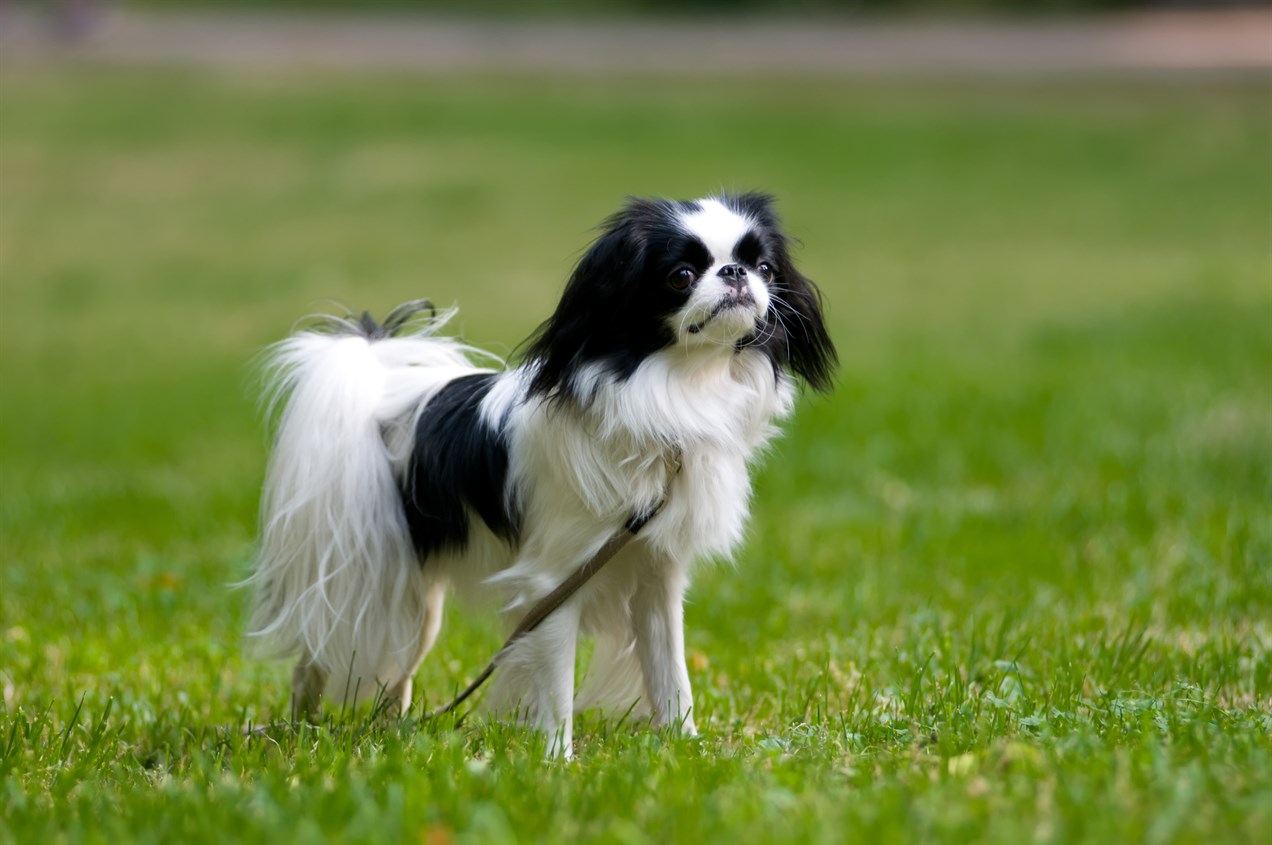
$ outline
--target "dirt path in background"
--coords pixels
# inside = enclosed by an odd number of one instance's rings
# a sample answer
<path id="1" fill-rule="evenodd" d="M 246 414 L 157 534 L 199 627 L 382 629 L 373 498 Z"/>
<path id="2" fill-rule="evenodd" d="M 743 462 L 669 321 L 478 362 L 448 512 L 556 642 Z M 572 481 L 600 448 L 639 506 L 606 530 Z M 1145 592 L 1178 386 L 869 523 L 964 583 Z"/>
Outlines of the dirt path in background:
<path id="1" fill-rule="evenodd" d="M 790 74 L 1127 74 L 1202 71 L 1272 71 L 1272 10 L 1140 13 L 1107 17 L 1025 22 L 906 22 L 705 21 L 616 23 L 470 22 L 394 16 L 316 16 L 217 12 L 161 14 L 112 9 L 98 19 L 72 19 L 68 33 L 79 27 L 80 38 L 58 37 L 47 19 L 36 18 L 30 8 L 0 1 L 0 52 L 8 62 L 93 61 L 113 64 L 262 69 L 386 70 L 431 72 L 520 71 L 726 75 L 776 69 Z"/>

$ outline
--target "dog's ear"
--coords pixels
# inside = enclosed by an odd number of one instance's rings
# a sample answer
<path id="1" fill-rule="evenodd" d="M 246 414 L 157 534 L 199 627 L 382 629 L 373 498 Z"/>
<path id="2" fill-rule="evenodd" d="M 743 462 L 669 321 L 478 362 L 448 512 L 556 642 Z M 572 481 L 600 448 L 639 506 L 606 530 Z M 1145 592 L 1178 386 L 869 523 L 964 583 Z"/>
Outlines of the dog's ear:
<path id="1" fill-rule="evenodd" d="M 598 356 L 602 347 L 624 331 L 621 322 L 638 290 L 637 280 L 643 266 L 645 251 L 640 222 L 646 211 L 639 200 L 632 200 L 625 207 L 602 224 L 602 233 L 578 262 L 568 281 L 557 309 L 550 318 L 540 325 L 528 342 L 524 358 L 535 365 L 529 391 L 530 396 L 570 398 L 573 393 L 572 377 L 582 364 Z"/>
<path id="2" fill-rule="evenodd" d="M 837 353 L 825 323 L 821 294 L 816 285 L 796 269 L 784 246 L 777 257 L 774 276 L 769 288 L 774 295 L 770 307 L 769 319 L 777 325 L 768 327 L 781 339 L 784 350 L 784 364 L 819 392 L 828 392 L 831 387 L 833 374 L 838 362 Z"/>
<path id="3" fill-rule="evenodd" d="M 761 193 L 746 193 L 726 198 L 726 202 L 735 210 L 750 217 L 766 229 L 770 235 L 769 248 L 775 270 L 769 285 L 772 298 L 760 345 L 773 357 L 775 366 L 786 367 L 819 392 L 829 391 L 838 361 L 837 353 L 826 326 L 821 295 L 817 286 L 797 269 L 790 255 L 789 240 L 782 232 L 772 196 Z"/>

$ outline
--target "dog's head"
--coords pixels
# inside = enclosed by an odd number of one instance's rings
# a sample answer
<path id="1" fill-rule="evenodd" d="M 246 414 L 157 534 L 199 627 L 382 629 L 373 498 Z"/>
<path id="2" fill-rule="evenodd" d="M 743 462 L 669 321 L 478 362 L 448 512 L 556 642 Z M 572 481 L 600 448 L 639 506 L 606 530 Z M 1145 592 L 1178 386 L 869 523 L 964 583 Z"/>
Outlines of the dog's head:
<path id="1" fill-rule="evenodd" d="M 603 232 L 576 266 L 554 315 L 539 328 L 528 349 L 527 360 L 534 364 L 531 394 L 561 397 L 576 395 L 575 377 L 584 366 L 599 365 L 619 380 L 628 376 L 651 354 L 677 346 L 688 354 L 755 349 L 769 356 L 775 368 L 793 372 L 818 390 L 828 390 L 837 355 L 825 325 L 818 288 L 795 268 L 769 196 L 752 193 L 688 201 L 634 199 L 603 224 Z"/>

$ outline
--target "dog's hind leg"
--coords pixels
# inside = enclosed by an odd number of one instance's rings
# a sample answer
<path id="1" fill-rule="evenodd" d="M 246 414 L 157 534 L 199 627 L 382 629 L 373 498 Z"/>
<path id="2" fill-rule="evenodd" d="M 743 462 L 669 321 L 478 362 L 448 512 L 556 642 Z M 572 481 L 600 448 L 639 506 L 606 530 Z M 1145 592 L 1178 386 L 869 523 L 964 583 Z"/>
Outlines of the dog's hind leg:
<path id="1" fill-rule="evenodd" d="M 320 714 L 322 696 L 326 683 L 326 673 L 314 663 L 308 655 L 303 655 L 292 673 L 292 721 L 313 721 Z"/>
<path id="2" fill-rule="evenodd" d="M 436 641 L 442 623 L 445 593 L 445 584 L 435 583 L 429 587 L 426 597 L 426 614 L 420 635 L 416 652 L 411 662 L 409 672 L 386 691 L 390 702 L 396 701 L 399 706 L 398 713 L 403 716 L 408 712 L 411 704 L 413 685 L 413 677 Z"/>

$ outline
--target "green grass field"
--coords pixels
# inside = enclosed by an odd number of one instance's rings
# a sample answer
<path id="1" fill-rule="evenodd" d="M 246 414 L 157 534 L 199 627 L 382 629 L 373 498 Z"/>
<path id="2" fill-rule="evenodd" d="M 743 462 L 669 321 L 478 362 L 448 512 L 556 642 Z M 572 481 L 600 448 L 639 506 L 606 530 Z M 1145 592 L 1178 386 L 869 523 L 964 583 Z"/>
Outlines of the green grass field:
<path id="1" fill-rule="evenodd" d="M 798 842 L 1267 843 L 1272 835 L 1272 170 L 1272 110 L 1267 84 L 1217 81 L 962 83 L 404 78 L 269 78 L 7 69 L 0 91 L 0 842 Z M 505 354 L 546 314 L 594 225 L 628 193 L 692 196 L 726 187 L 778 193 L 805 270 L 823 286 L 844 365 L 831 398 L 808 397 L 759 477 L 750 541 L 734 566 L 704 566 L 686 614 L 701 737 L 693 740 L 583 717 L 573 763 L 543 763 L 540 739 L 500 725 L 369 721 L 364 712 L 333 712 L 322 726 L 244 737 L 241 728 L 287 715 L 287 668 L 243 655 L 244 594 L 227 586 L 247 572 L 267 438 L 256 417 L 248 363 L 260 348 L 333 300 L 379 313 L 417 295 L 460 305 L 464 337 Z M 478 670 L 499 640 L 491 619 L 453 613 L 416 683 L 433 705 Z"/>

